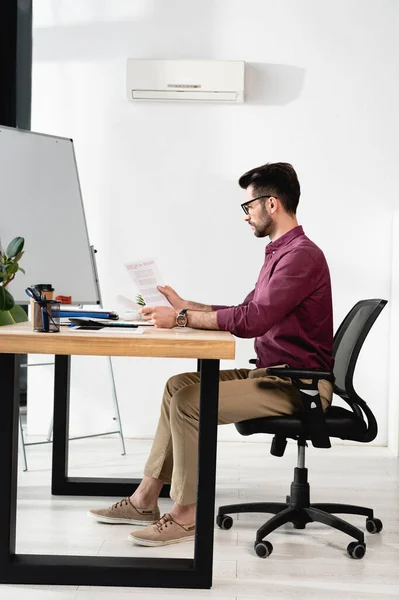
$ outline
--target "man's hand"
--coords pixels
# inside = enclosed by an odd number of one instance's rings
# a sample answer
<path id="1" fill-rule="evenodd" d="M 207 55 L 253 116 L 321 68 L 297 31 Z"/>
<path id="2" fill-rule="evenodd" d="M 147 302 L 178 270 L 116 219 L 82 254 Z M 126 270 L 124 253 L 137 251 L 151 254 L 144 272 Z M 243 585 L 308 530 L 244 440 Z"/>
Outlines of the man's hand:
<path id="1" fill-rule="evenodd" d="M 158 328 L 172 328 L 176 326 L 176 318 L 177 314 L 174 308 L 162 306 L 145 306 L 138 310 L 138 313 L 142 314 L 145 321 L 150 321 Z"/>
<path id="2" fill-rule="evenodd" d="M 184 308 L 188 308 L 188 302 L 180 297 L 177 293 L 172 287 L 168 286 L 158 286 L 158 291 L 160 291 L 170 303 L 177 312 Z"/>

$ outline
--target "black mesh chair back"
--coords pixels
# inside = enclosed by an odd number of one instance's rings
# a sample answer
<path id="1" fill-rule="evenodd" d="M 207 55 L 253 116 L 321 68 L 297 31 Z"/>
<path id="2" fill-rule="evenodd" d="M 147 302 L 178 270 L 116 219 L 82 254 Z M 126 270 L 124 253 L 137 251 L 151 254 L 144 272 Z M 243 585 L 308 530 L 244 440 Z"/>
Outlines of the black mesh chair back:
<path id="1" fill-rule="evenodd" d="M 358 302 L 347 315 L 335 334 L 334 339 L 333 354 L 335 361 L 334 371 L 335 381 L 335 392 L 342 397 L 348 396 L 353 398 L 356 394 L 353 385 L 353 375 L 360 351 L 367 336 L 372 326 L 387 303 L 387 301 L 382 299 L 366 299 Z"/>

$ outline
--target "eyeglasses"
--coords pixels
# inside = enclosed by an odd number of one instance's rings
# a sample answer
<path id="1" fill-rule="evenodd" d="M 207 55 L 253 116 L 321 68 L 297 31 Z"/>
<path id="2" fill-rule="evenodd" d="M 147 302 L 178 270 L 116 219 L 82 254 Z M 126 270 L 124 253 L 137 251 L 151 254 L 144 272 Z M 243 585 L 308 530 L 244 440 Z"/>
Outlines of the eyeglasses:
<path id="1" fill-rule="evenodd" d="M 257 197 L 250 200 L 241 204 L 241 207 L 245 214 L 248 215 L 249 213 L 249 207 L 248 205 L 255 201 L 260 199 L 263 198 L 268 198 L 273 197 L 270 195 L 264 195 Z"/>

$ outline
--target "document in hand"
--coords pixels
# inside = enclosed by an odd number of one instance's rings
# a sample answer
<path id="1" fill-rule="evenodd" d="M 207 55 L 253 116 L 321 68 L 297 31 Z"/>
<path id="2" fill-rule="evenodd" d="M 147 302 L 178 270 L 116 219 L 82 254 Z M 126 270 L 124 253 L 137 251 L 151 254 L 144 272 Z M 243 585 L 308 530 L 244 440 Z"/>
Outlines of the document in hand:
<path id="1" fill-rule="evenodd" d="M 138 293 L 144 298 L 146 305 L 153 306 L 171 306 L 164 296 L 158 291 L 157 286 L 164 284 L 158 268 L 154 259 L 149 259 L 126 263 L 125 266 L 133 281 L 137 287 Z"/>

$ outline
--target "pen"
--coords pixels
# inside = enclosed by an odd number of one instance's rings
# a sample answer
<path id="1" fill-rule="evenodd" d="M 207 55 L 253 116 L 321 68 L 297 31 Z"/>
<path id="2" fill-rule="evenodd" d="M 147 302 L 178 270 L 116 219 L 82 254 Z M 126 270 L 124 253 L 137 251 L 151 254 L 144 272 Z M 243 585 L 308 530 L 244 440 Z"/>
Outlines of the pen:
<path id="1" fill-rule="evenodd" d="M 41 310 L 42 316 L 42 323 L 44 331 L 48 331 L 48 315 L 46 306 L 42 306 Z"/>

